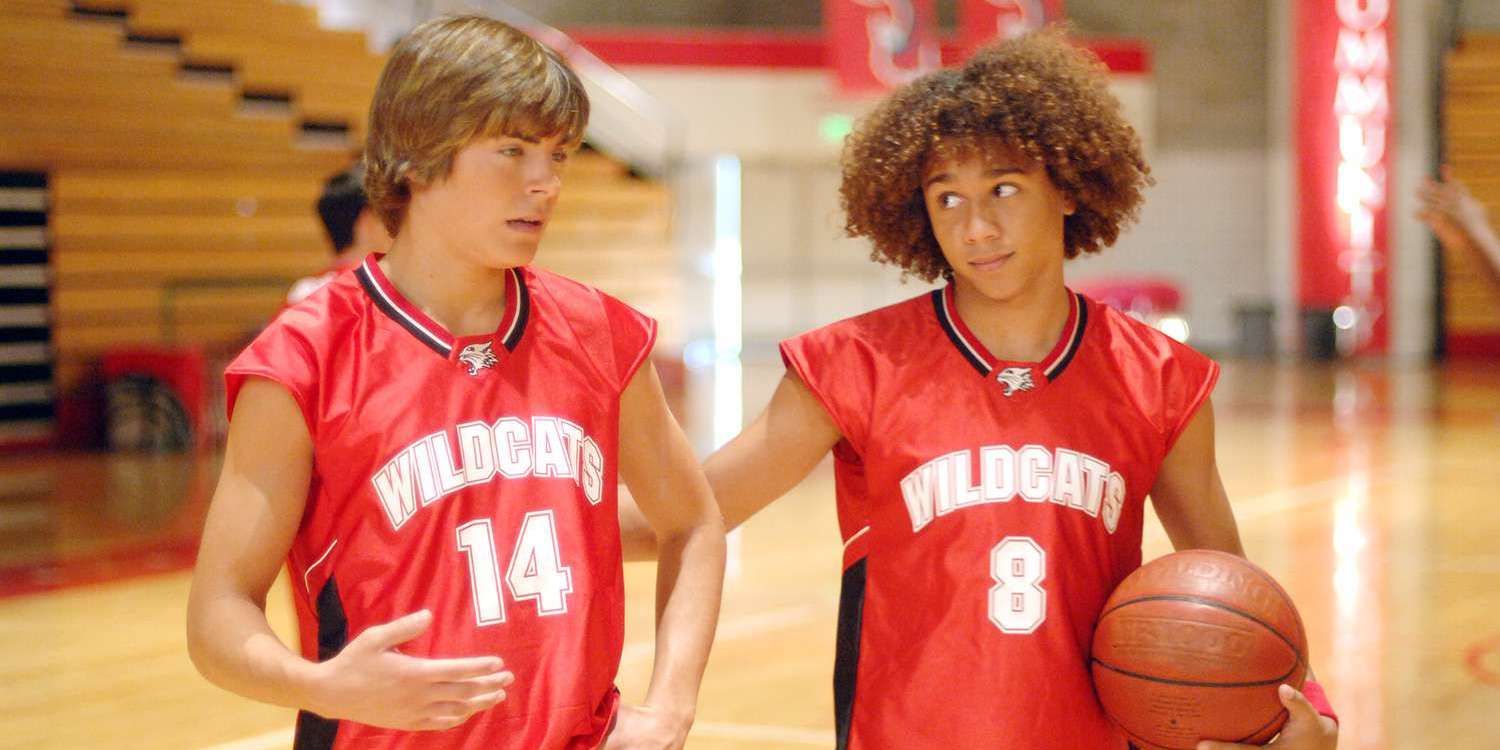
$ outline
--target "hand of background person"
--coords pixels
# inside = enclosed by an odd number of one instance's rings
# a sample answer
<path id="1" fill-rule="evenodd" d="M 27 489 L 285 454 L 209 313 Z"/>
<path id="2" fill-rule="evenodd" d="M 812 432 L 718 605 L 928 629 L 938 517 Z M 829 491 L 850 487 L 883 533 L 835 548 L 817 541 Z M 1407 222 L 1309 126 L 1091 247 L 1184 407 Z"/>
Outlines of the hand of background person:
<path id="1" fill-rule="evenodd" d="M 1279 687 L 1279 698 L 1288 711 L 1288 720 L 1275 740 L 1263 747 L 1285 750 L 1333 750 L 1337 747 L 1338 725 L 1330 718 L 1320 715 L 1302 693 L 1287 684 Z M 1204 741 L 1198 744 L 1196 750 L 1251 750 L 1258 746 L 1226 742 Z"/>
<path id="2" fill-rule="evenodd" d="M 514 682 L 514 674 L 503 670 L 503 661 L 497 656 L 444 659 L 419 658 L 403 654 L 396 648 L 424 633 L 432 622 L 431 612 L 424 610 L 364 630 L 333 658 L 315 665 L 318 671 L 310 709 L 322 716 L 389 728 L 407 730 L 443 730 L 460 725 L 477 712 L 491 708 L 505 699 L 505 688 Z"/>
<path id="3" fill-rule="evenodd" d="M 684 717 L 650 705 L 622 705 L 614 728 L 608 736 L 603 750 L 678 750 L 684 747 L 685 740 L 692 723 L 691 717 Z"/>
<path id="4" fill-rule="evenodd" d="M 1417 193 L 1422 205 L 1416 216 L 1437 235 L 1444 247 L 1455 248 L 1474 244 L 1476 239 L 1489 232 L 1487 209 L 1474 197 L 1463 183 L 1453 178 L 1451 168 L 1445 165 L 1440 169 L 1441 181 L 1426 178 Z"/>

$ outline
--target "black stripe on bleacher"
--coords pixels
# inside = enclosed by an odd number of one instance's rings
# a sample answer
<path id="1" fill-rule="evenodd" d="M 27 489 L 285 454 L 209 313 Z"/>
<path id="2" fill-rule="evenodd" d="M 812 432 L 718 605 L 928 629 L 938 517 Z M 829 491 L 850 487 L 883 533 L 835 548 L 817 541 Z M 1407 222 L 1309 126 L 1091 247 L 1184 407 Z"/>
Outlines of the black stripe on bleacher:
<path id="1" fill-rule="evenodd" d="M 300 126 L 303 131 L 312 133 L 338 135 L 347 134 L 350 129 L 348 123 L 327 121 L 303 120 Z"/>
<path id="2" fill-rule="evenodd" d="M 49 330 L 45 327 L 0 327 L 0 344 L 9 343 L 46 343 L 49 339 Z"/>
<path id="3" fill-rule="evenodd" d="M 159 47 L 181 48 L 182 42 L 180 35 L 165 33 L 143 33 L 132 31 L 125 35 L 125 42 L 129 44 Z"/>
<path id="4" fill-rule="evenodd" d="M 0 227 L 20 227 L 47 226 L 47 213 L 43 211 L 13 210 L 0 210 Z"/>
<path id="5" fill-rule="evenodd" d="M 0 248 L 0 266 L 23 266 L 28 265 L 45 266 L 48 261 L 46 249 L 22 249 Z"/>
<path id="6" fill-rule="evenodd" d="M 241 92 L 242 98 L 247 101 L 259 103 L 281 104 L 285 104 L 289 105 L 292 101 L 292 95 L 286 92 L 246 89 Z"/>
<path id="7" fill-rule="evenodd" d="M 0 188 L 44 188 L 48 185 L 46 175 L 41 173 L 19 172 L 0 172 Z"/>
<path id="8" fill-rule="evenodd" d="M 50 381 L 53 375 L 53 371 L 51 365 L 6 365 L 0 367 L 0 382 L 11 383 Z"/>
<path id="9" fill-rule="evenodd" d="M 55 405 L 50 402 L 7 405 L 0 405 L 0 422 L 49 419 L 55 416 Z"/>
<path id="10" fill-rule="evenodd" d="M 74 5 L 71 10 L 73 15 L 80 18 L 103 20 L 125 21 L 128 17 L 128 11 L 123 9 L 107 8 L 86 7 Z"/>
<path id="11" fill-rule="evenodd" d="M 23 287 L 19 288 L 10 288 L 5 290 L 3 297 L 0 297 L 0 306 L 13 305 L 26 305 L 45 304 L 49 302 L 49 292 L 48 288 Z"/>
<path id="12" fill-rule="evenodd" d="M 233 66 L 229 64 L 219 63 L 213 63 L 197 61 L 184 61 L 179 68 L 184 72 L 191 73 L 217 75 L 233 75 L 234 71 Z"/>

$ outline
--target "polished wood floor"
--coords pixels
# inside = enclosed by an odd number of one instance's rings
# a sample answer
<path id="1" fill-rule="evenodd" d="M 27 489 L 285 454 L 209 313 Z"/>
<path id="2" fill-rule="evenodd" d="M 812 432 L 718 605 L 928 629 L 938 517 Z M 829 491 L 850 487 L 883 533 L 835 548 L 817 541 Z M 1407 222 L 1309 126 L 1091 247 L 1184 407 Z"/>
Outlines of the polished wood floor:
<path id="1" fill-rule="evenodd" d="M 1500 749 L 1500 509 L 1500 363 L 1431 368 L 1231 364 L 1216 394 L 1221 466 L 1250 556 L 1281 579 L 1298 603 L 1309 631 L 1314 665 L 1344 719 L 1341 748 Z M 184 652 L 183 625 L 187 580 L 174 549 L 191 540 L 212 466 L 146 465 L 116 457 L 10 458 L 0 461 L 0 592 L 0 663 L 0 748 L 287 748 L 291 713 L 254 704 L 211 687 L 195 674 Z M 831 747 L 831 672 L 840 546 L 834 525 L 831 474 L 826 467 L 745 527 L 690 747 L 710 749 Z M 628 565 L 627 646 L 619 682 L 627 698 L 642 696 L 651 661 L 651 565 Z M 292 633 L 285 590 L 272 596 L 278 632 Z M 1161 530 L 1148 521 L 1147 558 L 1169 550 Z M 747 395 L 751 411 L 764 402 L 764 387 Z"/>

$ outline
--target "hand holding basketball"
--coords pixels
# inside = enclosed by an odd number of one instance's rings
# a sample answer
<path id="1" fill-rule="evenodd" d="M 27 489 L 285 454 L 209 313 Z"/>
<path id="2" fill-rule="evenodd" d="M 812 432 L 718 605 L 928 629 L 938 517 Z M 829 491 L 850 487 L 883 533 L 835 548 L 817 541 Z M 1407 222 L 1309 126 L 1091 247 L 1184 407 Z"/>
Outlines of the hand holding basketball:
<path id="1" fill-rule="evenodd" d="M 1278 748 L 1285 750 L 1332 750 L 1337 746 L 1338 726 L 1333 720 L 1319 714 L 1302 693 L 1286 684 L 1279 688 L 1278 696 L 1290 715 L 1277 739 L 1263 747 Z M 1203 741 L 1198 744 L 1196 750 L 1239 750 L 1257 747 L 1253 745 L 1211 741 Z"/>
<path id="2" fill-rule="evenodd" d="M 431 624 L 432 613 L 423 610 L 362 631 L 334 658 L 319 663 L 311 710 L 326 717 L 403 730 L 441 730 L 458 726 L 475 713 L 494 706 L 505 699 L 505 688 L 514 681 L 514 674 L 503 670 L 503 660 L 494 656 L 447 659 L 417 658 L 400 653 L 396 648 L 424 633 Z"/>

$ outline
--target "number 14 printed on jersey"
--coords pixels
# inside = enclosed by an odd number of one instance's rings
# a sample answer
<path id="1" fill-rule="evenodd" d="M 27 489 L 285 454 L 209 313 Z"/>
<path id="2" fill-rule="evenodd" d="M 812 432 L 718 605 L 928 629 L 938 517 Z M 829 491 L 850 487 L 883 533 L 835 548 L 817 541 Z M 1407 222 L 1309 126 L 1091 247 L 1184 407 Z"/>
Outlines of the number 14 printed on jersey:
<path id="1" fill-rule="evenodd" d="M 561 563 L 553 511 L 531 511 L 524 517 L 504 579 L 516 602 L 534 601 L 539 616 L 559 615 L 567 612 L 567 595 L 573 591 L 571 569 Z M 464 524 L 457 529 L 458 550 L 467 556 L 476 618 L 480 627 L 506 622 L 506 611 L 491 519 L 478 519 Z"/>

